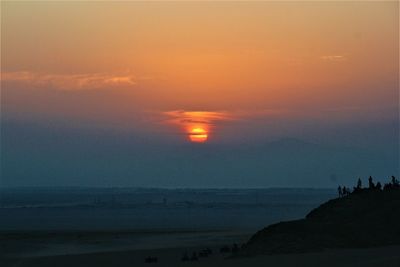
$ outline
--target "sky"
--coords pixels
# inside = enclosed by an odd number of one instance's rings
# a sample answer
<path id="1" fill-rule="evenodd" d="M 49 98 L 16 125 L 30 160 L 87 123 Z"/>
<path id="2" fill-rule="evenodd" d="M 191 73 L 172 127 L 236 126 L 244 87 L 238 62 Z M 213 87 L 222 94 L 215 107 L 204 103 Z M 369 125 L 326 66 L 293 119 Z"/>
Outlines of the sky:
<path id="1" fill-rule="evenodd" d="M 352 182 L 356 177 L 374 175 L 382 178 L 399 173 L 399 2 L 103 2 L 1 2 L 1 186 L 71 186 L 218 187 L 329 187 Z"/>

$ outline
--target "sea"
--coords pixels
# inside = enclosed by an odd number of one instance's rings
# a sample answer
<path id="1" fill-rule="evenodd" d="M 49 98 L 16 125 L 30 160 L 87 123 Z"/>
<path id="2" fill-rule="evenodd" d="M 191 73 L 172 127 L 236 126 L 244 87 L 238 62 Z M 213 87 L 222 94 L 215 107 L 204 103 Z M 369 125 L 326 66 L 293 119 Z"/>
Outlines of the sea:
<path id="1" fill-rule="evenodd" d="M 250 189 L 199 189 L 183 188 L 175 189 L 153 188 L 97 188 L 75 187 L 26 187 L 22 188 L 0 188 L 0 231 L 102 231 L 208 231 L 232 230 L 237 231 L 249 231 L 258 230 L 272 223 L 302 218 L 310 211 L 329 199 L 336 197 L 336 189 L 284 188 Z"/>

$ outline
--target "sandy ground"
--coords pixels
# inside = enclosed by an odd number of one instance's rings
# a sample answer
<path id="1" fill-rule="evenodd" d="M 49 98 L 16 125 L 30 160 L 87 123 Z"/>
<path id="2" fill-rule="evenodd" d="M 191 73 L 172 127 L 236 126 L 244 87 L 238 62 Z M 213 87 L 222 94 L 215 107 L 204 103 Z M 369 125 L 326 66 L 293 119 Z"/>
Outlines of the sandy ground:
<path id="1" fill-rule="evenodd" d="M 318 253 L 296 254 L 264 256 L 260 256 L 249 258 L 230 259 L 218 253 L 218 254 L 204 258 L 200 258 L 198 262 L 182 262 L 180 258 L 184 250 L 193 251 L 189 249 L 185 248 L 151 250 L 119 251 L 84 254 L 23 258 L 16 260 L 9 259 L 2 262 L 1 266 L 16 266 L 31 267 L 35 266 L 48 267 L 65 267 L 63 266 L 84 267 L 95 266 L 99 267 L 106 266 L 111 266 L 115 267 L 130 266 L 141 267 L 147 266 L 170 267 L 190 266 L 225 267 L 225 266 L 238 267 L 278 266 L 283 267 L 290 266 L 303 267 L 341 266 L 386 267 L 400 267 L 400 247 L 387 247 L 383 248 L 340 250 L 334 250 Z M 145 263 L 144 260 L 148 255 L 157 256 L 160 261 L 157 263 Z"/>
<path id="2" fill-rule="evenodd" d="M 108 266 L 113 267 L 125 266 L 140 267 L 144 266 L 167 267 L 194 266 L 215 267 L 257 267 L 292 266 L 301 267 L 360 266 L 367 267 L 371 266 L 400 267 L 400 246 L 362 249 L 332 250 L 316 253 L 277 255 L 268 255 L 245 258 L 231 258 L 226 254 L 219 253 L 219 249 L 224 241 L 227 245 L 234 240 L 243 241 L 246 236 L 242 234 L 206 232 L 207 233 L 183 233 L 151 234 L 145 238 L 137 239 L 137 234 L 132 233 L 122 237 L 118 234 L 105 234 L 79 235 L 80 239 L 66 235 L 27 236 L 15 235 L 2 236 L 0 249 L 5 248 L 0 255 L 0 267 L 92 267 Z M 197 261 L 182 262 L 181 258 L 185 250 L 189 255 L 209 246 L 213 251 L 212 255 L 201 258 Z M 153 241 L 161 247 L 168 243 L 167 248 L 148 248 L 138 245 L 131 247 L 133 243 L 125 242 L 124 238 L 130 240 L 144 240 L 145 244 Z M 158 263 L 144 263 L 147 256 L 158 257 Z M 34 250 L 38 244 L 42 244 L 39 249 Z M 173 247 L 179 243 L 185 246 Z"/>

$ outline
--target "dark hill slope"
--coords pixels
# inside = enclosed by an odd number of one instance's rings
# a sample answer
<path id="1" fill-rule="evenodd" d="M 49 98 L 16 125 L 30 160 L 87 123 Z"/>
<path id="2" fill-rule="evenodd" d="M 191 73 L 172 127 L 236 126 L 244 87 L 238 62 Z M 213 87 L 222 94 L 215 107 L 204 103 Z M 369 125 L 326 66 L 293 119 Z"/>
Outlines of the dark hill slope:
<path id="1" fill-rule="evenodd" d="M 269 226 L 258 232 L 251 238 L 241 251 L 243 255 L 284 253 L 304 252 L 321 250 L 327 248 L 347 248 L 381 246 L 400 244 L 400 190 L 389 190 L 385 191 L 364 189 L 360 192 L 352 194 L 348 196 L 331 200 L 323 204 L 319 207 L 313 210 L 303 219 L 294 221 L 282 222 Z"/>

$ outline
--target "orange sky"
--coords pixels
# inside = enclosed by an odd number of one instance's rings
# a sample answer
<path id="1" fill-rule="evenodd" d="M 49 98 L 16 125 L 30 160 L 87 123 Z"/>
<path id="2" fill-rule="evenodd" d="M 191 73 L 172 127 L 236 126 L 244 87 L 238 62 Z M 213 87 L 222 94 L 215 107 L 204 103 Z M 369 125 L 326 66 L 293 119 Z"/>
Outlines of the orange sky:
<path id="1" fill-rule="evenodd" d="M 398 104 L 398 2 L 336 2 L 70 2 L 2 2 L 2 75 L 3 107 L 7 112 L 21 116 L 40 116 L 107 121 L 116 124 L 150 124 L 162 120 L 166 112 L 177 110 L 211 112 L 224 112 L 240 118 L 266 114 L 291 118 L 323 115 L 325 120 L 350 117 L 356 114 L 367 119 L 376 116 L 378 110 L 387 108 L 392 112 Z M 155 113 L 162 117 L 154 119 Z"/>

